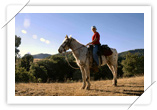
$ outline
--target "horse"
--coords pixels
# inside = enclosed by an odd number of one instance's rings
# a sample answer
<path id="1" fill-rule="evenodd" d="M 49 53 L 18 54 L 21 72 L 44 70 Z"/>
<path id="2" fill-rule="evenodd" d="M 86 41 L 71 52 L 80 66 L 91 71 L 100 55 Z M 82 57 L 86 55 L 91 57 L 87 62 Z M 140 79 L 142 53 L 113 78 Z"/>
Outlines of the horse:
<path id="1" fill-rule="evenodd" d="M 66 36 L 65 39 L 64 39 L 62 44 L 60 46 L 58 50 L 59 53 L 61 53 L 65 52 L 70 49 L 72 50 L 72 53 L 76 61 L 76 62 L 80 69 L 82 74 L 82 78 L 83 84 L 81 88 L 81 89 L 85 89 L 85 87 L 88 91 L 89 90 L 91 85 L 90 80 L 90 64 L 89 64 L 90 62 L 88 57 L 87 56 L 88 48 L 84 45 L 80 43 L 75 39 L 70 36 L 69 38 L 66 34 Z M 113 75 L 113 80 L 112 82 L 113 86 L 117 86 L 117 76 L 118 56 L 117 50 L 113 48 L 111 48 L 112 53 L 113 51 L 112 55 L 108 56 L 106 56 L 102 55 L 102 62 L 101 66 L 105 65 L 106 64 L 107 64 Z M 86 81 L 88 85 L 87 86 L 86 88 Z"/>

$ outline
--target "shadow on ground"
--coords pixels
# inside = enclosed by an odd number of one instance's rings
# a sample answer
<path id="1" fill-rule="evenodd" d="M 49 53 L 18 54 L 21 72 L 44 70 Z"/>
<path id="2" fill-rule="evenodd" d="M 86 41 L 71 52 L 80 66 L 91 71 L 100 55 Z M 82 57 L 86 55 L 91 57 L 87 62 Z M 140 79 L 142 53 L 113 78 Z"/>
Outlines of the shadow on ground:
<path id="1" fill-rule="evenodd" d="M 115 91 L 111 90 L 113 91 L 102 89 L 90 89 L 91 91 L 104 92 L 109 92 L 114 94 L 118 93 L 119 94 L 125 94 L 133 96 L 138 96 L 142 95 L 144 91 L 142 90 L 137 90 L 123 89 L 124 90 L 118 89 L 120 90 L 116 89 Z M 116 87 L 114 88 L 125 87 L 136 87 L 134 88 L 145 87 L 143 86 L 131 86 L 123 85 L 119 85 Z"/>

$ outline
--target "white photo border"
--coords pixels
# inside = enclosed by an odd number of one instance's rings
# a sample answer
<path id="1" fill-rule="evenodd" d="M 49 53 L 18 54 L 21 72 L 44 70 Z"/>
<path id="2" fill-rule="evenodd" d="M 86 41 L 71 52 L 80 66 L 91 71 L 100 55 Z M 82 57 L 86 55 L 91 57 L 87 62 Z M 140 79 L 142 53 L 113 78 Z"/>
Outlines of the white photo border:
<path id="1" fill-rule="evenodd" d="M 14 18 L 8 23 L 7 28 L 7 103 L 10 104 L 129 104 L 133 103 L 138 96 L 15 96 L 15 37 L 14 39 L 15 33 L 15 18 Z M 149 6 L 27 6 L 19 13 L 144 13 L 144 90 L 146 90 L 151 84 L 151 7 Z M 19 5 L 11 5 L 7 7 L 7 18 L 11 18 L 12 17 L 10 13 L 14 12 L 14 11 L 20 7 Z M 144 98 L 148 100 L 142 100 L 144 101 L 137 104 L 149 104 L 151 100 L 151 91 L 149 91 L 149 95 L 145 96 L 146 97 Z"/>

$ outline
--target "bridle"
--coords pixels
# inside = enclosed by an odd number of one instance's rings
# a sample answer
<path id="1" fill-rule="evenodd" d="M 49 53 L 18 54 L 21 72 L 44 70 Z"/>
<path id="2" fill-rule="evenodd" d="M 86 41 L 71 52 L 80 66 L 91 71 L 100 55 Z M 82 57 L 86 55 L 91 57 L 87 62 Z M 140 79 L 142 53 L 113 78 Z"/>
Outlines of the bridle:
<path id="1" fill-rule="evenodd" d="M 61 45 L 61 46 L 64 50 L 65 54 L 65 58 L 70 67 L 72 67 L 74 69 L 79 69 L 81 68 L 77 68 L 70 65 L 72 64 L 70 64 L 66 55 L 67 51 L 66 53 L 65 47 L 68 46 L 70 48 L 71 41 L 74 39 L 70 38 L 72 39 L 66 38 L 69 40 L 65 43 L 64 41 L 64 45 Z M 75 51 L 83 47 L 85 47 L 83 44 L 82 46 L 72 51 Z"/>
<path id="2" fill-rule="evenodd" d="M 67 38 L 67 42 L 64 42 L 64 45 L 61 45 L 61 46 L 64 50 L 66 53 L 65 47 L 68 46 L 69 48 L 72 40 L 69 41 L 69 38 Z"/>

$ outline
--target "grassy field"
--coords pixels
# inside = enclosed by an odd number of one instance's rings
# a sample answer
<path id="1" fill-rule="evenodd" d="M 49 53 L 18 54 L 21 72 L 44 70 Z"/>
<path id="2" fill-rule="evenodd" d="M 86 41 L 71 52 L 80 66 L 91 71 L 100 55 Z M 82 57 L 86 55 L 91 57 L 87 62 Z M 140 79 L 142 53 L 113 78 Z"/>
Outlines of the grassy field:
<path id="1" fill-rule="evenodd" d="M 118 79 L 118 86 L 116 87 L 112 86 L 112 80 L 111 80 L 91 81 L 91 89 L 89 90 L 81 90 L 82 82 L 72 83 L 16 83 L 15 86 L 15 95 L 18 96 L 137 96 L 141 95 L 144 91 L 144 77 L 142 76 L 138 77 L 124 78 Z"/>
<path id="2" fill-rule="evenodd" d="M 39 61 L 44 59 L 40 59 L 36 58 L 33 60 L 34 63 Z"/>

